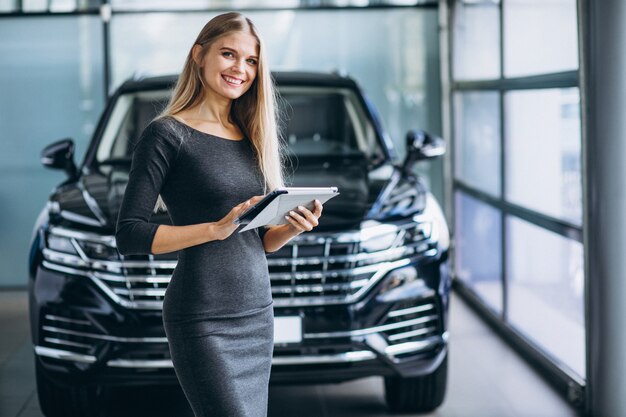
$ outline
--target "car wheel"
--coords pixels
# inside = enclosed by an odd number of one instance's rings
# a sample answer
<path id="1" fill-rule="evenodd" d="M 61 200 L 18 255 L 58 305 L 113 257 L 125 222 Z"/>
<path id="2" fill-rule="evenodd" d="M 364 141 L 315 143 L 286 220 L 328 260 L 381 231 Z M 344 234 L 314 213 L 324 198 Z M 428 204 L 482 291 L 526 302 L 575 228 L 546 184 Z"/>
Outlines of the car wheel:
<path id="1" fill-rule="evenodd" d="M 47 376 L 44 371 L 42 366 L 36 357 L 35 364 L 37 390 L 41 411 L 47 417 L 98 417 L 100 414 L 100 407 L 101 387 L 93 385 L 63 386 L 56 383 Z"/>
<path id="2" fill-rule="evenodd" d="M 393 412 L 428 412 L 432 411 L 441 405 L 445 396 L 447 381 L 447 354 L 439 367 L 431 374 L 419 377 L 411 377 L 407 378 L 397 377 L 385 377 L 385 396 L 388 407 Z"/>

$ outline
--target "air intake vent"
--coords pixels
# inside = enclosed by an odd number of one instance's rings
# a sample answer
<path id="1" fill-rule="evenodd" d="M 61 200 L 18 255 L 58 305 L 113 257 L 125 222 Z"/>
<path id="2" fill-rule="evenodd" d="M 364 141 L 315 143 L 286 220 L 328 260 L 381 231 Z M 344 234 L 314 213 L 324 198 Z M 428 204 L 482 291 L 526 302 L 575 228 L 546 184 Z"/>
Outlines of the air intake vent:
<path id="1" fill-rule="evenodd" d="M 439 309 L 435 299 L 428 299 L 420 303 L 410 302 L 402 302 L 395 305 L 387 314 L 384 325 L 393 325 L 393 329 L 384 331 L 383 333 L 389 345 L 402 344 L 400 343 L 425 341 L 440 334 L 441 329 L 440 322 Z"/>
<path id="2" fill-rule="evenodd" d="M 67 309 L 47 308 L 42 315 L 42 338 L 41 345 L 49 347 L 73 352 L 81 354 L 93 354 L 97 345 L 98 341 L 89 335 L 101 334 L 82 313 L 72 311 Z"/>

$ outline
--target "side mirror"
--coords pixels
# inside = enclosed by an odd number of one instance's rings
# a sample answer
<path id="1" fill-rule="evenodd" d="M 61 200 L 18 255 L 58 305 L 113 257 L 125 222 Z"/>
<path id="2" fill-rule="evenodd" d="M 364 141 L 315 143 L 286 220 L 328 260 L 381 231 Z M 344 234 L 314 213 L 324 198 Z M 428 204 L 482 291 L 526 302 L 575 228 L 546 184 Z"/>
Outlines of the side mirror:
<path id="1" fill-rule="evenodd" d="M 67 138 L 55 142 L 45 147 L 41 153 L 41 162 L 43 166 L 53 169 L 61 169 L 65 171 L 70 178 L 74 178 L 77 174 L 77 168 L 74 162 L 74 143 L 72 139 Z"/>
<path id="2" fill-rule="evenodd" d="M 443 155 L 445 152 L 445 143 L 443 139 L 432 135 L 422 130 L 415 130 L 407 131 L 406 140 L 406 156 L 402 166 L 403 171 L 408 173 L 416 161 L 433 158 Z"/>

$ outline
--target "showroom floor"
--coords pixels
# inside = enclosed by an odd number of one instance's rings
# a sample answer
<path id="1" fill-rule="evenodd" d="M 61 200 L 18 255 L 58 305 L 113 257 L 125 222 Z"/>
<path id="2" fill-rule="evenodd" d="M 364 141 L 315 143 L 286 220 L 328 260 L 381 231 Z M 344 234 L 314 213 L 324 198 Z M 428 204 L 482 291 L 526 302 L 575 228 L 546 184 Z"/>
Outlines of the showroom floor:
<path id="1" fill-rule="evenodd" d="M 577 415 L 554 391 L 486 326 L 476 316 L 458 297 L 454 297 L 451 306 L 449 384 L 445 402 L 436 412 L 425 416 L 452 417 L 556 417 Z M 36 393 L 32 350 L 30 342 L 26 292 L 21 291 L 0 291 L 0 417 L 42 417 Z M 269 417 L 316 417 L 335 416 L 339 417 L 362 416 L 371 417 L 388 415 L 384 402 L 383 380 L 378 376 L 341 384 L 297 386 L 270 386 Z M 117 401 L 109 403 L 105 416 L 193 417 L 180 390 L 133 388 L 117 394 Z"/>

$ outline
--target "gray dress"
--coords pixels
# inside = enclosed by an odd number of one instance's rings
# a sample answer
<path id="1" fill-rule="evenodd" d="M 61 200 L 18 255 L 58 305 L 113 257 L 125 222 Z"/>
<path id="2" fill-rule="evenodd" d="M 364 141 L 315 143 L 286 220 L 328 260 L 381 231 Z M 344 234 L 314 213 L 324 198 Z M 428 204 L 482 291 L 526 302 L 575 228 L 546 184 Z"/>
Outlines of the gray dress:
<path id="1" fill-rule="evenodd" d="M 273 347 L 274 315 L 269 275 L 262 239 L 265 228 L 240 233 L 236 231 L 226 239 L 198 245 L 178 251 L 178 262 L 164 297 L 163 320 L 175 371 L 181 386 L 196 416 L 262 417 L 267 415 L 267 397 Z M 120 210 L 116 231 L 118 250 L 124 255 L 149 253 L 158 225 L 150 221 L 157 197 L 160 193 L 173 224 L 179 226 L 218 221 L 236 205 L 255 195 L 263 195 L 263 183 L 253 147 L 247 138 L 235 141 L 201 132 L 169 116 L 152 122 L 145 128 L 134 149 L 128 183 Z"/>

